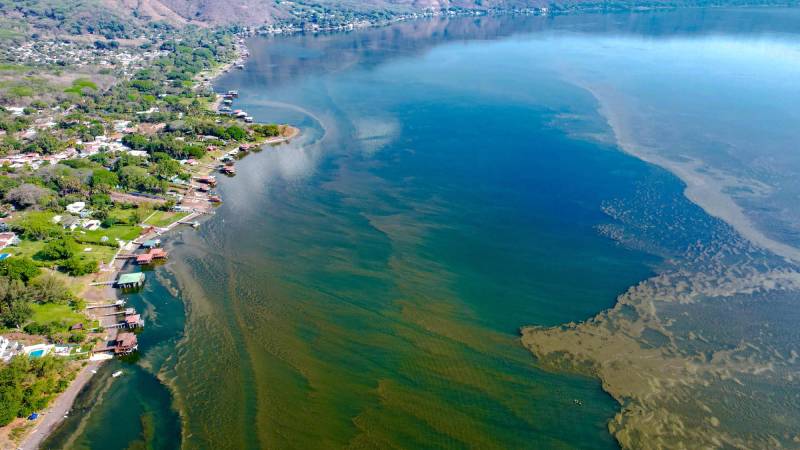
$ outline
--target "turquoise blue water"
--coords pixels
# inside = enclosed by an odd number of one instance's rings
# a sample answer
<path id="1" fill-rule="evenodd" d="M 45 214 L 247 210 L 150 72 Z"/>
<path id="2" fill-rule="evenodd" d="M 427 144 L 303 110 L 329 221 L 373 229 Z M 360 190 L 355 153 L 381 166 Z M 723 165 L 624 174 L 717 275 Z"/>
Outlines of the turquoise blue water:
<path id="1" fill-rule="evenodd" d="M 44 350 L 42 349 L 39 350 L 36 350 L 31 352 L 29 355 L 30 357 L 34 358 L 38 358 L 44 355 Z"/>
<path id="2" fill-rule="evenodd" d="M 178 287 L 187 310 L 152 277 L 134 300 L 151 306 L 140 347 L 143 357 L 119 382 L 91 388 L 82 398 L 95 399 L 91 413 L 67 423 L 51 442 L 54 448 L 73 441 L 92 448 L 126 448 L 131 444 L 172 449 L 182 436 L 185 448 L 317 448 L 322 447 L 479 448 L 615 448 L 606 426 L 619 407 L 593 378 L 544 372 L 518 341 L 520 327 L 579 321 L 613 305 L 618 294 L 656 272 L 662 263 L 698 241 L 730 231 L 683 196 L 684 184 L 668 172 L 621 152 L 612 118 L 645 117 L 650 100 L 679 117 L 678 105 L 656 101 L 677 97 L 693 80 L 655 76 L 683 63 L 683 73 L 704 74 L 704 54 L 733 43 L 753 51 L 759 45 L 783 45 L 775 35 L 789 32 L 792 22 L 779 12 L 697 11 L 686 12 L 541 18 L 467 18 L 416 22 L 350 33 L 251 39 L 248 66 L 219 79 L 217 90 L 239 89 L 237 105 L 261 121 L 297 124 L 303 134 L 291 143 L 252 154 L 238 164 L 237 177 L 220 182 L 225 204 L 196 232 L 183 232 L 168 264 L 155 270 Z M 741 52 L 714 52 L 716 69 L 709 79 L 735 77 Z M 647 134 L 649 144 L 682 142 L 665 127 Z M 125 425 L 114 434 L 101 426 L 115 416 Z M 155 377 L 170 383 L 172 396 Z M 705 101 L 700 97 L 690 104 L 699 109 Z M 681 144 L 693 149 L 694 136 Z"/>

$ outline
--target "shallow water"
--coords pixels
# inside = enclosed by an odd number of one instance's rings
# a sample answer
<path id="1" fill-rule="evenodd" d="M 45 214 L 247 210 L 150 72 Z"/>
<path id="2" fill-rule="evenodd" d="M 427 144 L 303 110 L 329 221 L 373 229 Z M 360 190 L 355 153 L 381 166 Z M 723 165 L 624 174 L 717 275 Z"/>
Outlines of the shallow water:
<path id="1" fill-rule="evenodd" d="M 594 379 L 544 372 L 518 341 L 520 327 L 583 320 L 614 304 L 617 295 L 699 240 L 724 237 L 732 231 L 683 197 L 683 185 L 675 176 L 620 151 L 620 136 L 665 158 L 701 158 L 739 182 L 759 176 L 717 164 L 707 140 L 719 139 L 694 128 L 702 111 L 710 113 L 709 130 L 757 113 L 759 95 L 794 95 L 794 86 L 786 82 L 798 68 L 788 62 L 768 70 L 742 68 L 747 61 L 792 60 L 796 46 L 790 11 L 695 11 L 546 18 L 471 18 L 425 21 L 351 33 L 251 39 L 248 66 L 219 80 L 218 90 L 238 89 L 243 96 L 235 104 L 260 120 L 299 124 L 304 134 L 294 142 L 245 157 L 235 178 L 220 183 L 225 204 L 197 233 L 185 232 L 167 264 L 187 305 L 184 338 L 173 352 L 173 332 L 143 343 L 144 360 L 156 360 L 131 376 L 141 380 L 158 373 L 174 387 L 174 403 L 184 413 L 183 443 L 186 448 L 449 447 L 616 447 L 605 426 L 618 407 Z M 127 408 L 119 434 L 100 432 L 110 414 L 137 399 L 163 398 L 163 385 L 130 390 L 131 383 L 115 383 L 87 420 L 79 439 L 89 447 L 123 448 L 142 439 L 148 408 Z M 749 113 L 732 117 L 717 113 L 733 106 L 721 101 L 743 84 L 742 77 L 760 77 L 765 87 L 738 98 L 754 99 Z M 148 323 L 181 316 L 166 291 L 156 286 L 144 293 L 160 315 Z M 175 414 L 163 400 L 151 402 L 157 433 L 177 434 Z M 796 114 L 778 106 L 769 112 L 776 128 Z M 171 448 L 175 441 L 149 440 L 154 448 Z M 179 333 L 183 319 L 162 325 Z"/>

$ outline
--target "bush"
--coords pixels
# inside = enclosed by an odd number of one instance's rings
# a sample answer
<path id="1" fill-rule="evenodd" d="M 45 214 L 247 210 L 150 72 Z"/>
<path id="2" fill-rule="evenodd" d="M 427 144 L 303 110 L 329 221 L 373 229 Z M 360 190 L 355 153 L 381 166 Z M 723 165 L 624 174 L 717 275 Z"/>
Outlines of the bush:
<path id="1" fill-rule="evenodd" d="M 76 256 L 73 256 L 65 261 L 61 266 L 62 269 L 72 276 L 81 276 L 96 272 L 98 271 L 98 264 L 96 260 L 82 260 Z"/>
<path id="2" fill-rule="evenodd" d="M 61 260 L 71 258 L 75 253 L 74 249 L 75 245 L 71 239 L 64 237 L 47 242 L 45 245 L 37 254 L 38 257 L 50 261 Z"/>
<path id="3" fill-rule="evenodd" d="M 34 261 L 26 257 L 15 257 L 0 261 L 0 275 L 8 277 L 13 280 L 20 280 L 26 283 L 40 274 L 41 270 Z"/>
<path id="4" fill-rule="evenodd" d="M 84 343 L 87 337 L 87 333 L 83 331 L 79 331 L 75 332 L 72 332 L 67 340 L 71 343 L 79 344 Z"/>

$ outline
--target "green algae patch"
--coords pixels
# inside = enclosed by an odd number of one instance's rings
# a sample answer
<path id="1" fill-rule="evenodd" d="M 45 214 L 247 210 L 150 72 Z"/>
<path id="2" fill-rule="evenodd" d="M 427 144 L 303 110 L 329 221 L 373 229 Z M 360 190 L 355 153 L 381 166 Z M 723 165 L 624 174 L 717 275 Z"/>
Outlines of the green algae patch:
<path id="1" fill-rule="evenodd" d="M 679 270 L 669 271 L 638 284 L 619 297 L 615 307 L 584 322 L 554 327 L 524 327 L 521 341 L 537 358 L 542 367 L 555 371 L 567 371 L 597 376 L 605 389 L 622 407 L 607 427 L 623 448 L 791 448 L 797 445 L 798 434 L 793 424 L 800 423 L 800 413 L 797 352 L 793 348 L 797 333 L 793 324 L 798 315 L 790 305 L 800 290 L 800 274 L 792 267 L 775 267 L 769 256 L 753 256 L 752 249 L 740 244 L 722 247 L 718 253 L 709 252 L 683 266 L 702 268 L 698 271 Z M 748 257 L 731 264 L 731 259 L 749 251 Z"/>

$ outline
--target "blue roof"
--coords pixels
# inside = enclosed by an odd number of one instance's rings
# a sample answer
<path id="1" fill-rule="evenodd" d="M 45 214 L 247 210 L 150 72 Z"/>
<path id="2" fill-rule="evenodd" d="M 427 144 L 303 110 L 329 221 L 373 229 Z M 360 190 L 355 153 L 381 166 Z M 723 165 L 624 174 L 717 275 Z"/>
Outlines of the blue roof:
<path id="1" fill-rule="evenodd" d="M 28 416 L 28 420 L 36 420 L 38 417 L 38 413 L 33 413 Z"/>
<path id="2" fill-rule="evenodd" d="M 160 240 L 158 239 L 153 239 L 143 242 L 142 245 L 144 247 L 155 247 L 159 245 L 160 244 Z"/>

